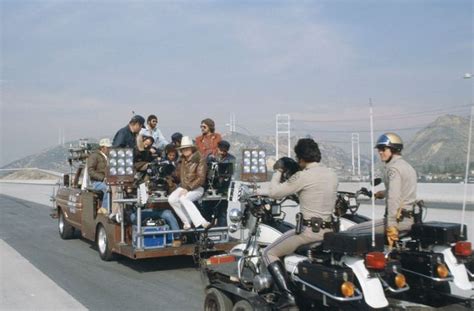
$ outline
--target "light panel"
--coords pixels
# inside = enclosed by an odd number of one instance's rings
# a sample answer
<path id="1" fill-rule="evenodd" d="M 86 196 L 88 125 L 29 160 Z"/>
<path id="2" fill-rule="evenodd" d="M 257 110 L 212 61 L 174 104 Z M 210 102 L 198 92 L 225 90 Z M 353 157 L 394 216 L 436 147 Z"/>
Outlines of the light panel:
<path id="1" fill-rule="evenodd" d="M 129 182 L 133 182 L 134 178 L 135 172 L 133 165 L 133 149 L 129 148 L 114 148 L 109 150 L 108 157 L 107 181 L 111 184 L 117 184 Z"/>
<path id="2" fill-rule="evenodd" d="M 244 149 L 242 152 L 242 163 L 241 180 L 243 181 L 258 182 L 267 181 L 266 155 L 265 150 L 257 149 Z"/>

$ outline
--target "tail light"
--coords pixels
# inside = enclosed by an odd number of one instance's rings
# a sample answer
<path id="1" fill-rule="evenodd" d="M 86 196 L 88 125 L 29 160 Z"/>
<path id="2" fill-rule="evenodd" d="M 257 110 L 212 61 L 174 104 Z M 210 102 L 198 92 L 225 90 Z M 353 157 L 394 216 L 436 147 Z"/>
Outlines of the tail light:
<path id="1" fill-rule="evenodd" d="M 365 262 L 367 268 L 380 270 L 385 268 L 386 264 L 386 259 L 384 253 L 380 252 L 371 252 L 366 255 Z"/>
<path id="2" fill-rule="evenodd" d="M 395 284 L 397 287 L 398 288 L 404 288 L 406 285 L 406 279 L 404 275 L 400 273 L 398 273 L 395 277 Z"/>
<path id="3" fill-rule="evenodd" d="M 439 277 L 441 278 L 445 278 L 449 275 L 449 271 L 446 265 L 444 264 L 438 264 L 436 271 Z"/>
<path id="4" fill-rule="evenodd" d="M 233 262 L 235 262 L 235 257 L 236 256 L 223 254 L 224 255 L 219 255 L 213 256 L 208 259 L 207 260 L 207 264 L 210 265 L 215 265 Z"/>
<path id="5" fill-rule="evenodd" d="M 472 247 L 471 242 L 460 241 L 456 243 L 455 248 L 455 255 L 460 256 L 470 256 L 472 253 Z"/>
<path id="6" fill-rule="evenodd" d="M 345 281 L 341 286 L 341 292 L 344 297 L 351 297 L 353 296 L 355 291 L 355 287 L 353 283 L 348 281 Z"/>

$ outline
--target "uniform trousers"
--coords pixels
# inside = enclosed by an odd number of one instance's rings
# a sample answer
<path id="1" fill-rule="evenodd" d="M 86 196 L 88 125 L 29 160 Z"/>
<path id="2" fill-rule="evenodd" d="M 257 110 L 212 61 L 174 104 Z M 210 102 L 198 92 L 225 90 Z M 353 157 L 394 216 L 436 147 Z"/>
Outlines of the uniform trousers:
<path id="1" fill-rule="evenodd" d="M 301 233 L 297 235 L 294 230 L 289 230 L 276 240 L 264 249 L 263 254 L 263 260 L 266 266 L 280 259 L 280 257 L 293 253 L 298 247 L 307 244 L 319 242 L 323 241 L 324 234 L 331 231 L 331 229 L 325 229 L 321 230 L 317 233 L 313 232 L 311 227 L 305 226 Z"/>

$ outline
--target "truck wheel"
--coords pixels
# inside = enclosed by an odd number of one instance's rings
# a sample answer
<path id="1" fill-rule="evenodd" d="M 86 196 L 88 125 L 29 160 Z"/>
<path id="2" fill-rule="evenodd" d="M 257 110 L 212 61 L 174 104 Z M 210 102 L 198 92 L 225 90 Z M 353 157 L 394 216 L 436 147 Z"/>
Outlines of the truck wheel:
<path id="1" fill-rule="evenodd" d="M 221 291 L 215 288 L 211 288 L 206 291 L 206 295 L 204 303 L 204 310 L 207 311 L 223 311 L 232 310 L 233 303 L 229 297 Z"/>
<path id="2" fill-rule="evenodd" d="M 248 301 L 244 300 L 239 300 L 234 306 L 232 310 L 233 311 L 253 311 L 254 309 L 250 303 Z"/>
<path id="3" fill-rule="evenodd" d="M 98 227 L 96 241 L 99 254 L 101 259 L 105 261 L 109 261 L 113 259 L 113 253 L 111 250 L 107 236 L 106 230 L 105 230 L 104 226 L 100 224 Z"/>
<path id="4" fill-rule="evenodd" d="M 69 239 L 73 238 L 74 234 L 74 229 L 71 224 L 69 224 L 65 218 L 64 213 L 61 209 L 59 212 L 58 223 L 58 230 L 61 238 L 67 240 L 65 239 Z"/>

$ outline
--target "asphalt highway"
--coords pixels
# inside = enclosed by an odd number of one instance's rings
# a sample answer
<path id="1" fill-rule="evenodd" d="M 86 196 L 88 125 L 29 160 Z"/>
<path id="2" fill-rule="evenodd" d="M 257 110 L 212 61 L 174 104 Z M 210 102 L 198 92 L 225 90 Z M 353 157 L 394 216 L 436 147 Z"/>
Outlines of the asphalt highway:
<path id="1" fill-rule="evenodd" d="M 0 238 L 86 308 L 93 310 L 202 310 L 204 297 L 203 288 L 199 272 L 191 257 L 174 257 L 136 261 L 123 257 L 111 262 L 105 262 L 100 259 L 94 245 L 83 239 L 62 240 L 57 231 L 57 220 L 50 218 L 50 207 L 8 196 L 0 195 L 1 214 L 0 219 Z M 8 286 L 7 280 L 3 280 L 4 286 Z"/>

